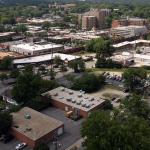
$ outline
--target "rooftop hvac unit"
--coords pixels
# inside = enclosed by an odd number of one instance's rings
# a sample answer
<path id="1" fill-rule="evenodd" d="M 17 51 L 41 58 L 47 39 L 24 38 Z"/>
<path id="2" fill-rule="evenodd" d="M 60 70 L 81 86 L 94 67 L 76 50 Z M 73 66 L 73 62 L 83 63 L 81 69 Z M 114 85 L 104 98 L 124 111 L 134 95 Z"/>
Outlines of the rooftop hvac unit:
<path id="1" fill-rule="evenodd" d="M 65 91 L 65 88 L 61 88 L 61 91 Z"/>
<path id="2" fill-rule="evenodd" d="M 76 100 L 72 99 L 72 103 L 75 103 L 75 101 Z"/>
<path id="3" fill-rule="evenodd" d="M 85 107 L 88 108 L 90 107 L 90 104 L 86 104 Z"/>
<path id="4" fill-rule="evenodd" d="M 79 105 L 81 104 L 81 101 L 77 101 L 76 104 Z"/>
<path id="5" fill-rule="evenodd" d="M 91 98 L 90 101 L 94 101 L 94 98 Z"/>
<path id="6" fill-rule="evenodd" d="M 65 100 L 70 101 L 72 100 L 72 98 L 68 98 Z"/>
<path id="7" fill-rule="evenodd" d="M 78 97 L 82 97 L 82 94 L 78 94 Z"/>
<path id="8" fill-rule="evenodd" d="M 70 91 L 69 94 L 72 95 L 73 93 L 73 91 Z"/>

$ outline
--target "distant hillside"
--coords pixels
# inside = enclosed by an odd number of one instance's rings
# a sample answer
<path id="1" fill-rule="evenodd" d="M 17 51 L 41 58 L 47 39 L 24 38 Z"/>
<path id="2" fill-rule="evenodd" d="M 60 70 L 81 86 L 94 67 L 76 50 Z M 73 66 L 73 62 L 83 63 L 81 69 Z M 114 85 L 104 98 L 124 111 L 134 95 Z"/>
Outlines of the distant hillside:
<path id="1" fill-rule="evenodd" d="M 0 0 L 0 4 L 3 5 L 10 5 L 23 4 L 23 5 L 25 4 L 30 5 L 45 4 L 51 2 L 55 2 L 53 1 L 58 2 L 77 2 L 82 1 L 87 2 L 85 1 L 89 2 L 93 2 L 106 3 L 114 3 L 119 4 L 117 3 L 124 4 L 150 4 L 150 0 Z"/>
<path id="2" fill-rule="evenodd" d="M 113 3 L 120 4 L 118 3 L 123 4 L 150 4 L 150 0 L 87 0 L 85 1 L 94 2 L 99 2 L 106 3 L 104 2 L 109 3 Z"/>

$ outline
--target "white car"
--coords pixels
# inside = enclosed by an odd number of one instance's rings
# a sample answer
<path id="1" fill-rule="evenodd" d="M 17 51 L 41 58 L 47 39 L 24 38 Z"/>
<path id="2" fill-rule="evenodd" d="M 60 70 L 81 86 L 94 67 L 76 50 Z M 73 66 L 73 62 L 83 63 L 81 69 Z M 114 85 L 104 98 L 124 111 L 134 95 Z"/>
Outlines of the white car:
<path id="1" fill-rule="evenodd" d="M 25 148 L 27 144 L 25 143 L 22 143 L 18 144 L 15 148 L 16 150 L 20 150 L 24 148 L 24 146 Z"/>

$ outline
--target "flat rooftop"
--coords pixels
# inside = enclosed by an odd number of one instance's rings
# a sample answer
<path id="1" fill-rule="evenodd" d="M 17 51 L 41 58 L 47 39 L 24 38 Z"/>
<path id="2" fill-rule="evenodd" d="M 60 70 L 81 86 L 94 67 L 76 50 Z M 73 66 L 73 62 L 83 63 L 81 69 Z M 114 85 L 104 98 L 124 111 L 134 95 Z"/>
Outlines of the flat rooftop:
<path id="1" fill-rule="evenodd" d="M 96 107 L 97 107 L 104 103 L 105 101 L 105 100 L 91 96 L 88 94 L 86 94 L 82 91 L 76 91 L 62 87 L 57 87 L 59 88 L 54 89 L 43 94 L 41 95 L 44 96 L 50 95 L 52 98 L 52 99 L 60 102 L 73 107 L 84 111 L 88 112 Z"/>
<path id="2" fill-rule="evenodd" d="M 66 61 L 70 61 L 80 58 L 80 56 L 71 55 L 58 53 L 54 53 L 53 55 L 51 54 L 42 55 L 38 56 L 29 57 L 20 59 L 16 59 L 12 62 L 15 64 L 21 64 L 36 63 L 43 62 L 52 60 L 54 58 L 57 56 L 58 56 L 62 59 L 60 60 Z"/>
<path id="3" fill-rule="evenodd" d="M 113 28 L 111 29 L 114 30 L 121 30 L 134 29 L 141 29 L 145 28 L 146 30 L 146 27 L 145 26 L 141 26 L 131 25 L 129 26 L 124 26 Z"/>
<path id="4" fill-rule="evenodd" d="M 117 48 L 128 45 L 131 44 L 129 45 L 133 45 L 141 43 L 150 44 L 150 40 L 146 40 L 138 39 L 139 40 L 130 41 L 126 41 L 116 44 L 113 45 L 113 47 Z"/>
<path id="5" fill-rule="evenodd" d="M 12 48 L 17 48 L 26 50 L 31 51 L 38 51 L 47 49 L 60 48 L 64 46 L 60 44 L 56 44 L 50 43 L 52 44 L 46 44 L 42 45 L 31 43 L 20 43 L 22 44 L 12 45 Z"/>
<path id="6" fill-rule="evenodd" d="M 13 126 L 12 128 L 18 132 L 22 134 L 35 141 L 54 130 L 63 125 L 63 123 L 62 122 L 55 119 L 39 112 L 32 109 L 28 107 L 23 107 L 19 112 L 13 113 L 12 112 L 13 120 Z M 32 117 L 29 119 L 26 118 L 27 116 L 28 115 Z M 19 128 L 16 128 L 17 127 Z"/>

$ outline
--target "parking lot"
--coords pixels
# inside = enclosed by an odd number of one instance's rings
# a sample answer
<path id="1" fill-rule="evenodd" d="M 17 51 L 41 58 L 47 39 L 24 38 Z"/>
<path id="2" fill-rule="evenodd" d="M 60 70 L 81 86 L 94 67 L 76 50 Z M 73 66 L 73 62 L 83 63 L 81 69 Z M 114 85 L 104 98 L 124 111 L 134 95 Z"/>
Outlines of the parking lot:
<path id="1" fill-rule="evenodd" d="M 0 142 L 0 150 L 15 150 L 15 148 L 20 142 L 15 139 L 14 139 L 8 143 L 4 144 L 5 143 Z M 32 150 L 28 147 L 26 147 L 22 150 Z"/>
<path id="2" fill-rule="evenodd" d="M 51 107 L 41 112 L 47 115 L 57 119 L 63 122 L 65 127 L 65 132 L 60 138 L 59 136 L 58 143 L 58 144 L 62 144 L 61 145 L 58 149 L 60 150 L 64 150 L 70 146 L 74 143 L 81 138 L 80 131 L 81 125 L 83 121 L 83 119 L 82 119 L 78 121 L 74 121 L 65 117 L 64 112 L 56 108 L 53 108 Z M 53 143 L 49 143 L 49 145 L 51 149 L 51 150 L 55 150 Z"/>

